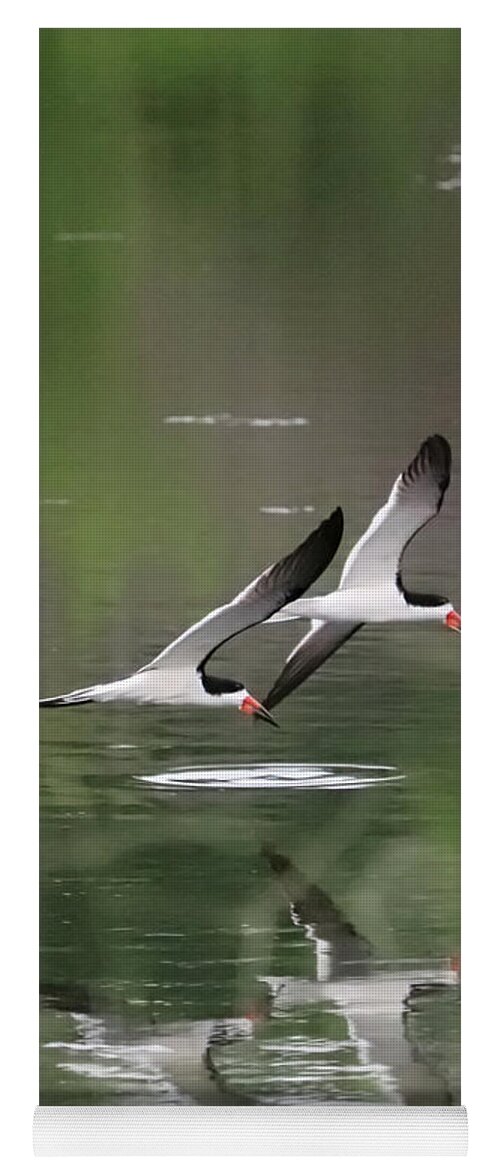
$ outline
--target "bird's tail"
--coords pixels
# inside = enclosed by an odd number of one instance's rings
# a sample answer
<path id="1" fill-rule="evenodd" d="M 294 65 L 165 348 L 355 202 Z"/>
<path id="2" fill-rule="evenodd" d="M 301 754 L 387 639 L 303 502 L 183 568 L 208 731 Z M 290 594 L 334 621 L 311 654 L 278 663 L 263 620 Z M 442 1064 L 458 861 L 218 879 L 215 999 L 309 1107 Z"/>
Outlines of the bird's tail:
<path id="1" fill-rule="evenodd" d="M 43 699 L 39 701 L 39 708 L 51 707 L 68 706 L 87 704 L 95 702 L 95 697 L 93 694 L 94 688 L 86 688 L 62 695 Z"/>

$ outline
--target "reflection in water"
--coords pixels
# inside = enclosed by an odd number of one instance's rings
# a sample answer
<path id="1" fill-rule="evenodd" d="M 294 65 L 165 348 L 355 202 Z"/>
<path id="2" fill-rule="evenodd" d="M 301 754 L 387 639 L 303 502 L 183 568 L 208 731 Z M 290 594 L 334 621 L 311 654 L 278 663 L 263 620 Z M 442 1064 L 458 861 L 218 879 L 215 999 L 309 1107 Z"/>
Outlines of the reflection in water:
<path id="1" fill-rule="evenodd" d="M 350 1042 L 355 1046 L 360 1062 L 371 1078 L 379 1079 L 386 1099 L 394 1102 L 440 1104 L 449 1104 L 453 1099 L 446 1064 L 438 1071 L 430 1067 L 426 1046 L 412 1044 L 408 1021 L 413 1014 L 434 1003 L 443 992 L 454 991 L 455 977 L 449 964 L 427 964 L 410 960 L 404 970 L 397 964 L 380 963 L 374 960 L 371 947 L 321 889 L 307 880 L 289 859 L 266 847 L 263 852 L 288 901 L 292 921 L 305 928 L 306 937 L 314 942 L 316 952 L 316 981 L 281 979 L 271 981 L 277 1005 L 290 1009 L 308 1002 L 328 1002 L 345 1018 Z M 428 1049 L 432 1055 L 434 1039 L 429 1033 Z"/>
<path id="2" fill-rule="evenodd" d="M 230 428 L 240 427 L 267 428 L 277 427 L 282 428 L 308 426 L 309 420 L 304 417 L 236 417 L 228 412 L 217 414 L 207 414 L 202 416 L 190 415 L 174 415 L 166 417 L 162 422 L 172 425 L 184 425 L 195 424 L 207 426 L 220 426 Z"/>
<path id="3" fill-rule="evenodd" d="M 405 778 L 389 766 L 334 764 L 280 763 L 275 762 L 265 764 L 222 766 L 212 765 L 197 769 L 187 768 L 164 773 L 136 778 L 153 786 L 178 790 L 212 789 L 306 789 L 342 790 L 359 789 L 374 785 L 388 785 L 400 783 Z"/>
<path id="4" fill-rule="evenodd" d="M 312 1102 L 345 1099 L 400 1103 L 448 1104 L 458 1100 L 458 1086 L 449 1052 L 450 1036 L 444 1031 L 438 1044 L 435 1015 L 442 1024 L 444 1007 L 452 1029 L 457 1003 L 454 974 L 447 965 L 408 962 L 407 969 L 373 960 L 371 947 L 321 888 L 309 882 L 289 859 L 266 846 L 261 850 L 289 906 L 291 921 L 315 947 L 316 979 L 262 975 L 248 987 L 241 1015 L 160 1025 L 153 1018 L 135 1030 L 108 1009 L 93 1012 L 87 990 L 77 986 L 42 986 L 45 1008 L 70 1014 L 71 1037 L 46 1043 L 61 1074 L 106 1084 L 108 1093 L 134 1101 L 160 1100 L 172 1104 L 236 1104 Z"/>
<path id="5" fill-rule="evenodd" d="M 310 513 L 316 511 L 313 505 L 295 505 L 287 506 L 269 505 L 260 507 L 260 512 L 269 515 L 296 515 L 300 513 Z"/>
<path id="6" fill-rule="evenodd" d="M 320 982 L 334 978 L 347 970 L 353 970 L 356 975 L 364 970 L 372 950 L 369 943 L 353 927 L 320 887 L 308 882 L 289 859 L 266 846 L 262 851 L 289 902 L 292 921 L 305 930 L 306 938 L 314 943 L 316 954 L 316 980 Z"/>
<path id="7" fill-rule="evenodd" d="M 446 161 L 449 167 L 455 168 L 451 175 L 446 178 L 441 179 L 436 182 L 436 189 L 444 191 L 452 191 L 460 189 L 461 185 L 461 150 L 459 146 L 455 146 L 448 155 Z"/>
<path id="8" fill-rule="evenodd" d="M 459 31 L 450 29 L 232 30 L 44 29 L 41 36 L 42 530 L 42 694 L 51 695 L 81 678 L 122 678 L 300 538 L 307 518 L 298 512 L 262 513 L 261 507 L 313 508 L 312 518 L 346 507 L 346 551 L 377 507 L 402 454 L 434 430 L 447 436 L 458 459 L 447 503 L 447 530 L 427 528 L 409 569 L 417 589 L 458 597 L 459 585 L 459 192 L 435 185 L 455 183 L 459 134 Z M 168 1084 L 165 1095 L 239 1094 L 301 1099 L 300 1095 L 383 1099 L 382 1074 L 372 1075 L 333 995 L 336 983 L 326 909 L 293 923 L 287 894 L 260 851 L 264 841 L 311 880 L 373 948 L 370 964 L 345 998 L 380 970 L 380 955 L 408 980 L 458 948 L 459 708 L 456 647 L 413 627 L 386 639 L 375 627 L 333 659 L 290 702 L 281 734 L 217 712 L 74 708 L 43 722 L 41 764 L 41 975 L 48 985 L 68 988 L 65 1004 L 49 1003 L 42 1011 L 41 1098 L 44 1104 L 102 1104 Z M 449 1070 L 456 1037 L 456 989 L 405 1001 L 407 1044 Z M 220 651 L 227 678 L 244 677 L 262 697 L 297 635 L 286 623 L 257 631 Z M 271 1013 L 244 1040 L 209 1049 L 223 1082 L 216 1087 L 202 1058 L 213 1022 L 242 1021 L 257 978 L 276 991 Z M 46 1042 L 73 1044 L 86 1030 L 87 1050 L 46 1049 Z M 393 762 L 398 769 L 327 764 L 331 761 Z M 156 1066 L 138 1084 L 139 1050 Z M 87 1076 L 58 1068 L 57 1062 L 87 1064 Z M 338 576 L 335 562 L 320 588 L 333 589 Z M 106 1065 L 118 1071 L 112 1084 L 96 1073 Z M 87 1000 L 69 993 L 85 986 Z"/>
<path id="9" fill-rule="evenodd" d="M 391 822 L 401 836 L 407 791 L 402 775 L 389 766 L 298 763 L 271 763 L 174 769 L 137 783 L 120 775 L 112 789 L 90 779 L 95 808 L 56 809 L 46 827 L 61 861 L 42 902 L 53 909 L 44 934 L 42 961 L 48 977 L 42 1016 L 42 1079 L 47 1101 L 60 1104 L 96 1101 L 237 1104 L 308 1101 L 443 1102 L 458 1094 L 456 1066 L 457 993 L 446 964 L 435 961 L 379 961 L 377 955 L 405 955 L 404 950 L 380 950 L 380 913 L 372 896 L 382 897 L 385 869 L 395 875 L 399 851 L 411 874 L 412 856 L 404 837 L 394 837 L 395 854 L 385 863 Z M 378 824 L 381 836 L 380 866 L 369 879 L 370 894 L 361 897 L 362 932 L 346 878 L 350 850 L 372 850 Z M 282 847 L 274 847 L 275 834 L 284 842 L 301 824 L 300 869 Z M 305 875 L 313 870 L 335 877 L 348 904 Z M 412 905 L 411 894 L 398 882 L 397 902 L 406 918 Z M 175 817 L 171 801 L 156 800 L 155 790 L 175 797 Z M 446 1020 L 434 1000 L 447 995 Z M 372 944 L 372 914 L 377 924 L 378 946 Z M 105 723 L 102 740 L 109 746 L 109 726 Z M 73 973 L 74 985 L 64 984 L 65 973 Z"/>
<path id="10" fill-rule="evenodd" d="M 56 1052 L 57 1067 L 62 1073 L 106 1084 L 109 1095 L 118 1094 L 122 1102 L 126 1093 L 132 1101 L 157 1100 L 170 1104 L 245 1104 L 246 1098 L 220 1086 L 211 1054 L 214 1047 L 242 1040 L 252 1032 L 252 1022 L 244 1018 L 227 1021 L 195 1021 L 161 1030 L 150 1026 L 134 1031 L 105 1016 L 72 1012 L 70 1016 L 73 1032 L 72 1040 L 48 1042 L 46 1048 Z"/>

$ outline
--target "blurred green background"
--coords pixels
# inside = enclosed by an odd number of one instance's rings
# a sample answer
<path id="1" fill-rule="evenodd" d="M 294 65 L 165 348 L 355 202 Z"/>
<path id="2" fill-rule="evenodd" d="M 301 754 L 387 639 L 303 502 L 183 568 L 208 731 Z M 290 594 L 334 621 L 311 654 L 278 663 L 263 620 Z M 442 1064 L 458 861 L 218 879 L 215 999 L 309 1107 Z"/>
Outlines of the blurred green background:
<path id="1" fill-rule="evenodd" d="M 41 380 L 42 694 L 49 694 L 128 673 L 298 541 L 339 502 L 345 510 L 347 552 L 425 436 L 439 430 L 452 442 L 455 474 L 439 521 L 407 553 L 406 580 L 459 601 L 459 30 L 445 29 L 158 30 L 46 29 L 41 31 Z M 234 1009 L 247 971 L 311 975 L 314 965 L 300 929 L 290 952 L 288 917 L 250 964 L 242 953 L 241 923 L 266 921 L 270 877 L 259 853 L 262 840 L 273 840 L 345 910 L 382 958 L 445 956 L 458 949 L 459 753 L 458 642 L 436 628 L 364 631 L 280 708 L 281 731 L 249 726 L 233 712 L 91 710 L 42 713 L 42 979 L 80 982 L 118 1003 L 150 1002 L 144 988 L 173 975 L 157 1010 L 170 1020 L 198 1019 Z M 133 778 L 183 767 L 304 761 L 388 765 L 407 778 L 399 785 L 342 793 L 158 794 Z M 284 626 L 247 634 L 222 651 L 216 661 L 264 695 L 296 636 Z M 58 1070 L 56 1049 L 42 1076 L 42 1101 L 109 1100 L 90 1079 L 81 1090 Z M 332 589 L 338 570 L 333 565 L 319 588 Z"/>

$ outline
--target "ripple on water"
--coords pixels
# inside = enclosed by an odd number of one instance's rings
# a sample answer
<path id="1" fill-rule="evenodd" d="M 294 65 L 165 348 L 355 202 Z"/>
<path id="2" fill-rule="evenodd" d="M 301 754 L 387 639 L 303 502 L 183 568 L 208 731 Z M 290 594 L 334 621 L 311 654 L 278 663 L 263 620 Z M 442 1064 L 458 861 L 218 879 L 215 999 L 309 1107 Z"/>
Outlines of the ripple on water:
<path id="1" fill-rule="evenodd" d="M 206 766 L 197 769 L 187 768 L 172 770 L 159 774 L 136 776 L 134 779 L 158 788 L 164 788 L 176 791 L 260 789 L 307 790 L 351 790 L 377 785 L 391 785 L 404 781 L 404 776 L 391 766 L 360 764 L 348 764 L 280 763 L 275 762 L 244 765 Z"/>
<path id="2" fill-rule="evenodd" d="M 315 507 L 312 505 L 265 505 L 260 507 L 260 512 L 267 515 L 277 515 L 281 516 L 286 515 L 296 515 L 300 513 L 311 513 L 315 511 Z"/>
<path id="3" fill-rule="evenodd" d="M 310 423 L 307 418 L 300 416 L 291 417 L 257 416 L 246 416 L 242 417 L 236 416 L 229 412 L 223 412 L 214 414 L 196 415 L 170 415 L 164 418 L 163 422 L 168 425 L 192 425 L 219 426 L 233 428 L 240 426 L 265 429 L 278 427 L 282 428 L 302 426 L 306 426 Z"/>

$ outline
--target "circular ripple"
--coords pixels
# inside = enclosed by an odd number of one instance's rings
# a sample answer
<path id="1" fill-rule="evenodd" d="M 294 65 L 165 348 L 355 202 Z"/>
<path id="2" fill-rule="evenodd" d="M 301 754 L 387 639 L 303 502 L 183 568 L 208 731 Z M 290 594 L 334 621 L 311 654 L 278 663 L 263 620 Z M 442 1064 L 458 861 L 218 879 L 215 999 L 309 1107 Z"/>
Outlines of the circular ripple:
<path id="1" fill-rule="evenodd" d="M 340 764 L 282 763 L 275 762 L 244 765 L 207 766 L 195 769 L 184 768 L 155 775 L 138 776 L 133 778 L 157 788 L 169 788 L 178 791 L 205 790 L 209 789 L 222 790 L 282 789 L 287 790 L 306 789 L 347 790 L 363 788 L 375 785 L 386 785 L 401 782 L 405 778 L 392 767 L 361 764 Z"/>

